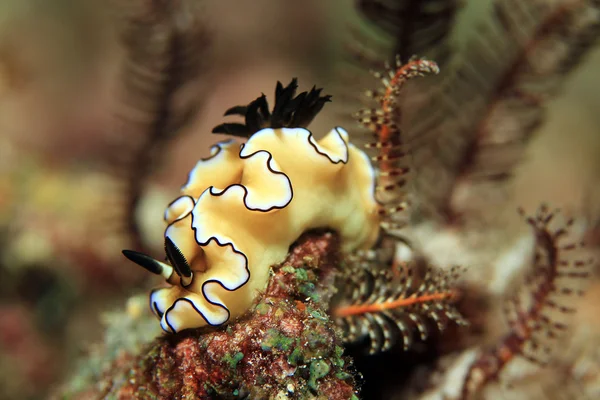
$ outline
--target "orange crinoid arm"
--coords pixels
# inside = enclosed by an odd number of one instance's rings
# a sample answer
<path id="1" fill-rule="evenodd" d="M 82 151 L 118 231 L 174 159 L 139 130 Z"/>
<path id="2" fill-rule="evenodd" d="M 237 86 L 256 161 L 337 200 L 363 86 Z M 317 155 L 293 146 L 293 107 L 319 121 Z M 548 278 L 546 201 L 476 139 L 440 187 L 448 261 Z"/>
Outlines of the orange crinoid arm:
<path id="1" fill-rule="evenodd" d="M 396 101 L 401 89 L 407 81 L 416 77 L 439 73 L 439 68 L 435 62 L 423 59 L 412 58 L 408 63 L 403 64 L 397 56 L 394 68 L 387 65 L 385 72 L 375 72 L 374 76 L 382 82 L 383 88 L 376 91 L 369 91 L 367 95 L 374 98 L 378 105 L 374 108 L 361 110 L 358 114 L 358 121 L 369 130 L 372 137 L 364 147 L 377 151 L 371 158 L 378 171 L 378 177 L 376 185 L 376 196 L 380 205 L 379 213 L 383 218 L 383 228 L 395 228 L 400 227 L 396 215 L 407 207 L 401 191 L 406 181 L 405 176 L 410 170 L 405 162 L 406 153 L 400 129 L 397 124 L 399 120 L 399 111 Z"/>
<path id="2" fill-rule="evenodd" d="M 440 292 L 418 296 L 414 294 L 407 298 L 401 298 L 381 303 L 368 304 L 364 305 L 353 305 L 343 306 L 334 310 L 334 317 L 344 317 L 354 315 L 358 315 L 396 309 L 408 306 L 446 300 L 452 300 L 458 297 L 458 292 L 452 291 L 448 291 L 446 292 Z"/>
<path id="3" fill-rule="evenodd" d="M 346 342 L 355 342 L 368 335 L 371 342 L 370 353 L 389 350 L 400 338 L 405 349 L 409 348 L 413 341 L 413 331 L 418 331 L 421 340 L 425 340 L 429 335 L 429 325 L 433 322 L 441 332 L 451 320 L 461 325 L 467 323 L 453 306 L 459 297 L 459 292 L 451 286 L 458 275 L 458 271 L 455 267 L 449 273 L 429 268 L 423 277 L 414 277 L 412 269 L 408 268 L 396 277 L 391 270 L 379 270 L 358 265 L 351 266 L 344 276 L 344 290 L 341 301 L 333 306 L 331 312 L 337 324 L 341 326 Z"/>

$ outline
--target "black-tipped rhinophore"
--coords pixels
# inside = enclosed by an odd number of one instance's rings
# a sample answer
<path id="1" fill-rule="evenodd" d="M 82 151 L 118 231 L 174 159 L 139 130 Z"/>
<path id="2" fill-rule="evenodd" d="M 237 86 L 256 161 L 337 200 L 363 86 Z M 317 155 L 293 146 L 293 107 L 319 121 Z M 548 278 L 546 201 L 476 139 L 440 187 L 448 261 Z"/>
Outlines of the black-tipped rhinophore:
<path id="1" fill-rule="evenodd" d="M 193 275 L 189 264 L 185 257 L 180 250 L 168 236 L 165 240 L 165 251 L 168 258 L 178 275 L 182 277 L 189 278 Z"/>
<path id="2" fill-rule="evenodd" d="M 321 90 L 314 87 L 308 92 L 303 92 L 295 96 L 298 85 L 297 78 L 293 78 L 289 85 L 285 87 L 278 81 L 275 92 L 275 104 L 271 113 L 264 93 L 247 106 L 235 106 L 226 111 L 224 116 L 239 115 L 245 117 L 245 123 L 224 123 L 215 127 L 211 132 L 215 133 L 222 133 L 247 138 L 256 132 L 264 128 L 295 128 L 308 126 L 323 107 L 325 103 L 330 101 L 331 95 L 321 96 Z"/>
<path id="3" fill-rule="evenodd" d="M 128 259 L 144 268 L 150 272 L 159 275 L 162 273 L 163 267 L 154 259 L 146 254 L 131 250 L 122 250 L 122 254 Z"/>

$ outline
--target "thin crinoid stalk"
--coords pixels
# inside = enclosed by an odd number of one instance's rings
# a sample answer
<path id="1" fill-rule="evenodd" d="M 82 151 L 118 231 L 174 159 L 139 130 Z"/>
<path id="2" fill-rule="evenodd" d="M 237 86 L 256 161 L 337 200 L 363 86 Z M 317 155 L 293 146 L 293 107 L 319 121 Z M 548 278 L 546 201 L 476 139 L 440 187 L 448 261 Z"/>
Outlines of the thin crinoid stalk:
<path id="1" fill-rule="evenodd" d="M 118 108 L 115 113 L 115 124 L 107 145 L 109 156 L 106 163 L 110 173 L 116 176 L 121 184 L 117 190 L 122 196 L 109 207 L 115 215 L 110 218 L 120 226 L 114 227 L 124 231 L 131 242 L 130 246 L 145 253 L 150 253 L 143 240 L 137 217 L 138 206 L 146 188 L 148 178 L 167 153 L 168 142 L 175 138 L 200 110 L 205 99 L 201 94 L 194 93 L 194 98 L 184 98 L 184 88 L 199 81 L 205 71 L 205 58 L 208 48 L 208 32 L 196 4 L 190 1 L 172 2 L 162 0 L 150 2 L 133 2 L 116 6 L 124 21 L 121 36 L 126 55 L 121 72 L 121 86 L 118 92 Z"/>
<path id="2" fill-rule="evenodd" d="M 357 263 L 344 273 L 342 280 L 344 290 L 340 300 L 332 307 L 331 313 L 337 325 L 341 327 L 345 343 L 357 342 L 367 335 L 370 341 L 369 354 L 390 350 L 400 338 L 406 351 L 413 345 L 415 330 L 419 335 L 419 339 L 423 341 L 429 337 L 432 321 L 439 331 L 443 331 L 450 320 L 460 324 L 467 323 L 452 305 L 459 297 L 459 291 L 452 287 L 459 271 L 456 267 L 448 273 L 428 268 L 424 277 L 416 277 L 412 268 L 406 268 L 397 276 L 394 271 L 377 269 Z"/>
<path id="3" fill-rule="evenodd" d="M 500 374 L 506 365 L 516 357 L 521 357 L 541 366 L 546 365 L 556 344 L 556 339 L 562 336 L 568 329 L 568 324 L 563 320 L 577 310 L 567 302 L 571 295 L 583 295 L 582 284 L 587 280 L 593 260 L 586 260 L 574 257 L 584 244 L 573 242 L 562 243 L 566 239 L 573 224 L 572 218 L 555 230 L 550 228 L 556 218 L 558 211 L 549 211 L 546 206 L 542 206 L 534 217 L 526 217 L 526 221 L 533 229 L 536 241 L 534 265 L 526 281 L 523 293 L 517 293 L 508 299 L 506 310 L 510 331 L 492 348 L 482 352 L 471 365 L 463 384 L 462 399 L 472 399 L 488 383 L 499 379 Z M 525 214 L 520 210 L 521 215 Z"/>
<path id="4" fill-rule="evenodd" d="M 429 74 L 437 74 L 440 70 L 435 62 L 423 59 L 413 58 L 406 64 L 402 64 L 398 56 L 393 68 L 387 65 L 385 72 L 374 72 L 375 77 L 381 80 L 383 86 L 382 90 L 368 92 L 367 95 L 373 98 L 377 103 L 377 108 L 363 109 L 357 114 L 359 122 L 369 129 L 371 140 L 364 146 L 368 149 L 375 149 L 377 154 L 371 157 L 377 168 L 376 198 L 379 204 L 379 213 L 382 217 L 382 225 L 384 229 L 394 229 L 402 226 L 397 217 L 398 213 L 404 210 L 407 205 L 402 196 L 402 189 L 406 182 L 406 175 L 410 170 L 405 162 L 406 150 L 404 149 L 401 131 L 393 117 L 397 112 L 396 99 L 401 89 L 408 80 Z"/>

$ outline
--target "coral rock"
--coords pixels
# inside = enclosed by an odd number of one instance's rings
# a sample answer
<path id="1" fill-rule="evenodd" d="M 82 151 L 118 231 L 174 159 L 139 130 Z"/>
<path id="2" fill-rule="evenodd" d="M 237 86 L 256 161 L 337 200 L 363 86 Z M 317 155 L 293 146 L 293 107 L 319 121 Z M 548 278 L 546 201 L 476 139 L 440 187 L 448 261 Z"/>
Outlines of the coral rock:
<path id="1" fill-rule="evenodd" d="M 265 293 L 250 312 L 226 327 L 190 329 L 177 334 L 164 335 L 154 339 L 139 355 L 127 354 L 117 358 L 95 383 L 91 383 L 87 391 L 75 395 L 70 398 L 108 397 L 113 398 L 141 398 L 232 399 L 241 398 L 264 399 L 349 399 L 356 398 L 350 362 L 342 355 L 343 350 L 333 324 L 326 312 L 326 305 L 318 282 L 328 282 L 327 276 L 332 273 L 338 260 L 339 241 L 332 233 L 304 235 L 293 248 L 285 262 L 273 268 L 273 274 Z"/>

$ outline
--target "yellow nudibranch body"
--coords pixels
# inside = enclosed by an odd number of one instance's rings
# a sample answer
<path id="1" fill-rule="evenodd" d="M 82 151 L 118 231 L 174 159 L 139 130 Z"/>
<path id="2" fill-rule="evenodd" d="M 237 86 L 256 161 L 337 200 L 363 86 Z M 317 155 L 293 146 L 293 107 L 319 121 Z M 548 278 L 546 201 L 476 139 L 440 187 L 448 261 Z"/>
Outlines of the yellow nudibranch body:
<path id="1" fill-rule="evenodd" d="M 304 232 L 317 228 L 328 228 L 336 231 L 341 239 L 343 251 L 349 252 L 372 247 L 379 234 L 379 220 L 374 192 L 375 174 L 369 158 L 360 150 L 348 142 L 348 133 L 338 126 L 318 141 L 304 128 L 263 129 L 255 133 L 243 145 L 234 141 L 222 142 L 212 147 L 211 156 L 198 162 L 192 170 L 180 196 L 168 206 L 165 212 L 166 229 L 165 238 L 173 243 L 187 262 L 193 274 L 191 279 L 179 281 L 173 274 L 168 280 L 173 286 L 152 291 L 150 299 L 151 307 L 161 321 L 161 327 L 168 332 L 209 325 L 218 326 L 245 313 L 268 283 L 270 267 L 284 260 L 292 243 Z"/>

